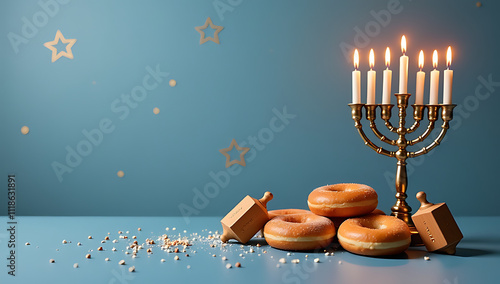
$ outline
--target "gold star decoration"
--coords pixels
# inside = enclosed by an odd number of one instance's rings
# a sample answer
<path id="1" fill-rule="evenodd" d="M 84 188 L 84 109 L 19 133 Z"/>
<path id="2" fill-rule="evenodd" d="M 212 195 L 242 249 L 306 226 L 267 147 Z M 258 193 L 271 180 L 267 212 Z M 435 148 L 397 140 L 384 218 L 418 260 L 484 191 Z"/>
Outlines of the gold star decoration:
<path id="1" fill-rule="evenodd" d="M 52 51 L 52 62 L 54 62 L 63 56 L 73 60 L 74 57 L 71 49 L 74 44 L 75 44 L 77 40 L 75 39 L 65 39 L 60 30 L 57 30 L 56 35 L 54 40 L 44 43 L 44 46 Z M 58 53 L 56 48 L 54 45 L 58 44 L 59 40 L 63 43 L 66 44 L 66 51 L 62 51 Z"/>
<path id="2" fill-rule="evenodd" d="M 230 167 L 231 165 L 238 164 L 242 166 L 246 166 L 246 161 L 245 163 L 244 155 L 251 149 L 247 147 L 240 147 L 237 143 L 235 139 L 233 139 L 229 147 L 224 149 L 219 150 L 219 152 L 223 154 L 226 158 L 226 168 Z M 230 155 L 227 153 L 233 149 L 235 146 L 238 151 L 242 151 L 240 154 L 240 160 L 234 160 L 230 161 L 231 159 Z"/>
<path id="3" fill-rule="evenodd" d="M 200 34 L 201 35 L 200 40 L 200 45 L 210 40 L 218 44 L 220 44 L 219 38 L 218 34 L 225 27 L 214 25 L 210 17 L 208 17 L 204 25 L 202 26 L 195 27 L 195 28 Z M 214 35 L 213 39 L 212 37 L 205 37 L 205 33 L 204 30 L 209 27 L 209 24 L 211 29 L 215 29 Z"/>

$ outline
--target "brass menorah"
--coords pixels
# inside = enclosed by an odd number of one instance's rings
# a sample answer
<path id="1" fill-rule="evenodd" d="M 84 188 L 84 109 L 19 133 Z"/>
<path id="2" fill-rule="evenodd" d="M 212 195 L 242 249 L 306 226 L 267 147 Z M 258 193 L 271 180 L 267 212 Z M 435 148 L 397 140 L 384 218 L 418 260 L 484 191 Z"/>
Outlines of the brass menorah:
<path id="1" fill-rule="evenodd" d="M 355 122 L 355 126 L 366 145 L 378 153 L 389 157 L 393 157 L 397 159 L 397 168 L 395 184 L 396 188 L 396 203 L 391 209 L 392 215 L 406 222 L 412 232 L 412 240 L 416 245 L 418 242 L 418 233 L 411 219 L 411 207 L 406 203 L 408 179 L 406 168 L 406 159 L 420 156 L 429 152 L 441 143 L 449 128 L 449 124 L 453 117 L 453 110 L 456 104 L 422 105 L 412 105 L 414 122 L 408 129 L 406 126 L 406 112 L 408 105 L 408 101 L 411 94 L 396 94 L 399 120 L 399 127 L 394 127 L 390 121 L 393 104 L 349 104 L 352 111 L 352 117 Z M 398 147 L 397 151 L 389 151 L 376 145 L 367 137 L 362 128 L 361 120 L 363 106 L 366 110 L 366 118 L 370 123 L 370 127 L 378 139 L 392 146 Z M 407 151 L 407 147 L 424 141 L 431 133 L 439 116 L 440 109 L 442 121 L 441 130 L 439 134 L 433 142 L 417 151 Z M 375 122 L 376 118 L 376 110 L 380 107 L 381 111 L 381 117 L 389 131 L 397 134 L 398 138 L 394 141 L 385 136 L 378 130 Z M 420 124 L 424 117 L 424 112 L 426 108 L 429 124 L 423 134 L 414 139 L 407 140 L 406 135 L 415 131 L 419 128 Z"/>

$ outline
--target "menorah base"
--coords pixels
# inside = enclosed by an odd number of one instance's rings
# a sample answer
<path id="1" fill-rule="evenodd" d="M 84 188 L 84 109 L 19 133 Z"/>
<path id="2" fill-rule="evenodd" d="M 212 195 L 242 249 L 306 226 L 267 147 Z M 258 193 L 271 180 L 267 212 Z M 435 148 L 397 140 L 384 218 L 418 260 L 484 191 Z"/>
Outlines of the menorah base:
<path id="1" fill-rule="evenodd" d="M 421 237 L 420 236 L 416 228 L 417 227 L 410 227 L 411 237 L 411 242 L 410 246 L 423 246 L 424 244 Z"/>

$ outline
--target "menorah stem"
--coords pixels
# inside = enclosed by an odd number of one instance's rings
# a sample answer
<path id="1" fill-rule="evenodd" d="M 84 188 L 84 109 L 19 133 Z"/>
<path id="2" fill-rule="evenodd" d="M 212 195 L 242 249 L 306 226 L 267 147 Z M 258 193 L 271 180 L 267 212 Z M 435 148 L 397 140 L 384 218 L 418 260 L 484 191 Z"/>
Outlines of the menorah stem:
<path id="1" fill-rule="evenodd" d="M 411 217 L 411 207 L 406 203 L 407 194 L 406 194 L 408 182 L 407 178 L 406 163 L 406 159 L 398 159 L 397 166 L 396 178 L 395 182 L 396 190 L 396 196 L 395 194 L 397 200 L 395 205 L 391 208 L 392 212 L 391 216 L 392 215 L 402 220 L 407 223 L 410 228 L 414 226 Z"/>
<path id="2" fill-rule="evenodd" d="M 408 154 L 406 149 L 408 144 L 406 137 L 407 132 L 406 123 L 406 110 L 408 106 L 408 100 L 410 96 L 409 94 L 396 94 L 397 100 L 399 123 L 397 130 L 398 138 L 396 142 L 398 149 L 396 152 L 395 156 L 397 160 L 397 168 L 395 184 L 396 188 L 396 203 L 391 209 L 392 215 L 406 222 L 410 228 L 414 227 L 411 217 L 411 207 L 406 203 L 407 194 L 406 194 L 408 182 L 406 167 L 406 161 Z"/>

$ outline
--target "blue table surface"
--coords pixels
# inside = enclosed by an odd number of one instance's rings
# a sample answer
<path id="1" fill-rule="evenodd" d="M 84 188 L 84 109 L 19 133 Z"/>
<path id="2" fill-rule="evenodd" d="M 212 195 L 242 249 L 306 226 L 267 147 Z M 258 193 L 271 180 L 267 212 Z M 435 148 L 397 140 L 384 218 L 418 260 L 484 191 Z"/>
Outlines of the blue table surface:
<path id="1" fill-rule="evenodd" d="M 405 254 L 394 257 L 365 257 L 349 253 L 340 248 L 335 249 L 334 255 L 326 256 L 324 252 L 288 252 L 271 248 L 260 239 L 253 239 L 249 245 L 242 246 L 236 242 L 223 247 L 218 244 L 214 247 L 209 246 L 215 241 L 207 238 L 210 232 L 221 231 L 220 217 L 203 217 L 191 218 L 189 225 L 180 217 L 16 217 L 16 277 L 8 275 L 7 259 L 9 255 L 8 242 L 10 236 L 5 227 L 8 221 L 6 217 L 0 217 L 0 254 L 1 260 L 0 283 L 213 283 L 426 283 L 460 284 L 465 283 L 500 283 L 500 217 L 461 217 L 456 219 L 465 237 L 458 245 L 456 255 L 446 255 L 426 252 L 424 247 L 410 248 Z M 174 237 L 186 236 L 194 240 L 192 246 L 187 249 L 188 257 L 183 253 L 169 253 L 153 245 L 153 254 L 148 254 L 144 248 L 135 259 L 125 253 L 126 247 L 133 241 L 132 236 L 136 236 L 140 244 L 147 238 L 156 238 L 164 234 Z M 119 239 L 118 230 L 130 232 L 127 240 Z M 109 232 L 110 241 L 100 243 Z M 278 265 L 280 258 L 285 258 L 287 263 Z M 135 266 L 136 272 L 128 272 L 129 266 Z M 233 267 L 236 262 L 241 262 L 242 268 Z M 291 259 L 299 259 L 300 263 L 292 264 Z M 227 270 L 226 263 L 231 263 L 233 268 Z M 122 259 L 126 261 L 126 265 L 117 264 Z M 103 246 L 104 251 L 97 251 L 98 246 Z M 91 259 L 84 258 L 87 253 L 92 255 Z M 79 263 L 79 268 L 73 268 L 73 263 Z M 314 258 L 320 258 L 320 263 L 313 262 Z M 181 260 L 173 260 L 176 254 Z M 424 260 L 424 256 L 429 256 L 431 260 Z M 56 263 L 49 263 L 49 259 L 54 259 Z M 66 239 L 69 244 L 61 244 Z M 111 261 L 104 261 L 107 256 Z M 32 245 L 26 246 L 26 241 Z M 88 235 L 94 236 L 89 240 Z"/>

